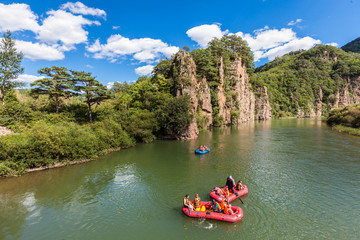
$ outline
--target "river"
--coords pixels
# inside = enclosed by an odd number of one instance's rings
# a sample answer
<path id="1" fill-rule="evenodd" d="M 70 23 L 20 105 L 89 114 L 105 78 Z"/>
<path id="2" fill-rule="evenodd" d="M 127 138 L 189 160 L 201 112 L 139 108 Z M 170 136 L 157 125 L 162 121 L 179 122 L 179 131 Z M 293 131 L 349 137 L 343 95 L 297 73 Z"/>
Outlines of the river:
<path id="1" fill-rule="evenodd" d="M 220 128 L 201 133 L 198 139 L 190 141 L 159 141 L 149 144 L 140 144 L 133 148 L 110 154 L 88 163 L 27 174 L 21 177 L 0 179 L 0 239 L 184 239 L 358 239 L 360 235 L 360 138 L 350 136 L 333 131 L 322 122 L 314 119 L 282 119 L 241 125 L 237 127 Z M 235 224 L 190 218 L 184 215 L 181 210 L 183 196 L 188 193 L 193 199 L 197 192 L 202 200 L 209 201 L 209 193 L 213 187 L 225 185 L 227 175 L 232 175 L 237 181 L 240 177 L 249 190 L 249 195 L 242 197 L 244 204 L 237 200 L 232 203 L 244 209 L 244 220 Z M 205 144 L 211 147 L 212 152 L 203 156 L 194 155 L 194 151 L 199 144 Z"/>

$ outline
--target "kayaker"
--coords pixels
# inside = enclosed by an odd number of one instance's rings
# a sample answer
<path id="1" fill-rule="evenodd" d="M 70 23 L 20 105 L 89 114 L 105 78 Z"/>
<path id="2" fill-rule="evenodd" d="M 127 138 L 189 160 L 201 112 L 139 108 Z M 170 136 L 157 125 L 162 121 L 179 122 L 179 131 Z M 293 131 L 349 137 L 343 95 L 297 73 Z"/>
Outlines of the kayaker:
<path id="1" fill-rule="evenodd" d="M 185 196 L 183 200 L 183 203 L 184 207 L 188 208 L 193 211 L 194 210 L 194 206 L 190 203 L 189 198 L 189 194 L 185 195 Z"/>
<path id="2" fill-rule="evenodd" d="M 233 178 L 231 177 L 233 176 L 229 176 L 227 179 L 227 180 L 225 187 L 226 185 L 231 192 L 232 190 L 232 193 L 235 193 L 235 182 Z"/>
<path id="3" fill-rule="evenodd" d="M 219 204 L 217 204 L 219 203 L 214 200 L 216 199 L 212 199 L 212 208 L 214 212 L 221 213 L 221 209 Z"/>
<path id="4" fill-rule="evenodd" d="M 243 181 L 239 180 L 236 186 L 236 190 L 242 190 L 243 188 L 242 182 Z"/>

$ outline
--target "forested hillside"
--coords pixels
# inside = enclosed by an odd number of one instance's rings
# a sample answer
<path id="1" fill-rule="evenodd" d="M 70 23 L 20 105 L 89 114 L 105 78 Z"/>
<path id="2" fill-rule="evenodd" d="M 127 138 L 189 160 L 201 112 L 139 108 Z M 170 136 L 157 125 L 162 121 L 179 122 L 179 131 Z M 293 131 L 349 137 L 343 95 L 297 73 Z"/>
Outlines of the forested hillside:
<path id="1" fill-rule="evenodd" d="M 353 52 L 360 53 L 360 37 L 348 43 L 342 47 L 340 48 L 347 52 Z"/>
<path id="2" fill-rule="evenodd" d="M 264 85 L 268 88 L 273 117 L 280 117 L 293 116 L 304 117 L 327 116 L 331 109 L 360 102 L 360 54 L 354 53 L 348 53 L 335 47 L 326 45 L 318 45 L 311 49 L 306 51 L 292 52 L 281 57 L 277 58 L 273 61 L 257 69 L 255 74 L 251 77 L 251 83 L 255 86 L 260 86 Z"/>

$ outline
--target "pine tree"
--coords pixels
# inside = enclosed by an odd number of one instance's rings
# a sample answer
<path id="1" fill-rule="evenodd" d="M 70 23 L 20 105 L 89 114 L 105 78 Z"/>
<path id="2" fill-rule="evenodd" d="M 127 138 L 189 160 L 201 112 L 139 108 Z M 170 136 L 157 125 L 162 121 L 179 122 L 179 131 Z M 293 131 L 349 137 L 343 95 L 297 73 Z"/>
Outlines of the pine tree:
<path id="1" fill-rule="evenodd" d="M 50 78 L 45 78 L 35 81 L 30 85 L 36 87 L 31 90 L 33 95 L 39 95 L 44 94 L 49 95 L 49 97 L 55 99 L 56 107 L 56 113 L 59 114 L 59 101 L 61 97 L 67 98 L 76 93 L 73 90 L 74 84 L 68 71 L 65 67 L 58 67 L 54 66 L 50 68 L 48 67 L 38 70 L 38 73 L 48 76 Z"/>
<path id="2" fill-rule="evenodd" d="M 23 69 L 20 64 L 23 58 L 23 54 L 16 51 L 15 45 L 15 41 L 11 37 L 11 32 L 7 31 L 3 36 L 0 43 L 0 84 L 1 100 L 4 105 L 5 101 L 5 97 L 8 91 L 16 87 L 23 85 L 23 84 L 18 82 L 12 81 L 17 78 L 19 74 L 23 73 Z"/>
<path id="3" fill-rule="evenodd" d="M 93 77 L 92 78 L 91 73 L 87 73 L 83 71 L 76 71 L 70 70 L 72 74 L 73 83 L 74 82 L 76 82 L 76 85 L 75 90 L 81 93 L 83 93 L 84 99 L 85 97 L 85 102 L 88 106 L 88 107 L 89 120 L 91 124 L 93 122 L 92 113 L 92 106 L 95 104 L 100 104 L 100 102 L 111 97 L 111 95 L 106 86 L 103 85 Z"/>

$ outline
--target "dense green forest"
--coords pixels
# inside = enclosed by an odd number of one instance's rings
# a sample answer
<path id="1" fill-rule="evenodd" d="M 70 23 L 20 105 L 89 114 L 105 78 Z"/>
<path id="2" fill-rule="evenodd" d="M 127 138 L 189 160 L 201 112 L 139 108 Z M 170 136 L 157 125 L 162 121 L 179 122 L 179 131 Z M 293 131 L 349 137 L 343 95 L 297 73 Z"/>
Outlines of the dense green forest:
<path id="1" fill-rule="evenodd" d="M 327 119 L 327 124 L 339 131 L 348 133 L 354 135 L 360 136 L 360 104 L 356 104 L 358 105 L 349 105 L 343 108 L 335 109 L 331 111 L 328 118 Z"/>
<path id="2" fill-rule="evenodd" d="M 342 47 L 340 48 L 347 52 L 353 52 L 360 53 L 360 37 L 348 43 Z"/>
<path id="3" fill-rule="evenodd" d="M 347 52 L 332 46 L 324 45 L 318 45 L 309 50 L 292 52 L 276 59 L 261 67 L 257 68 L 251 79 L 253 87 L 265 85 L 268 88 L 273 117 L 279 117 L 296 116 L 299 109 L 308 112 L 310 108 L 314 108 L 314 104 L 317 100 L 322 103 L 322 115 L 327 116 L 334 102 L 336 101 L 335 94 L 348 85 L 355 84 L 356 78 L 360 77 L 360 54 Z"/>

